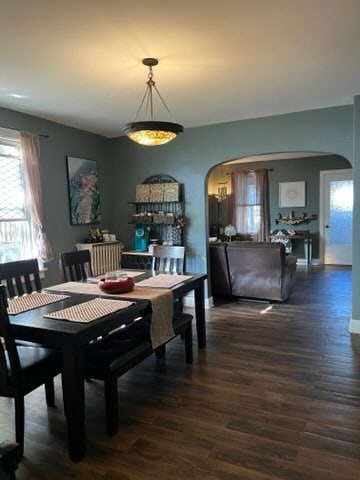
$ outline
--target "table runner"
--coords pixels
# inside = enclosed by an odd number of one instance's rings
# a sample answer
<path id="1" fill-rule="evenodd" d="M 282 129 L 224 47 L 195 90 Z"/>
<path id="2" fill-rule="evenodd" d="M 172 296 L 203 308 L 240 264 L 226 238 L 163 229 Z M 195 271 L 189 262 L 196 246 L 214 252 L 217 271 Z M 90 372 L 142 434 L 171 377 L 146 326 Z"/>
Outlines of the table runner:
<path id="1" fill-rule="evenodd" d="M 132 300 L 145 299 L 150 301 L 152 309 L 152 316 L 150 332 L 152 347 L 156 348 L 170 339 L 174 337 L 173 322 L 173 295 L 171 290 L 146 288 L 135 286 L 133 290 L 129 292 L 121 294 L 110 294 L 103 293 L 97 285 L 88 283 L 74 282 L 67 282 L 62 284 L 57 285 L 45 288 L 48 290 L 72 293 L 80 293 L 101 296 L 110 296 L 115 299 L 124 298 Z"/>
<path id="2" fill-rule="evenodd" d="M 188 279 L 192 278 L 191 276 L 187 275 L 159 274 L 158 275 L 145 279 L 137 283 L 137 286 L 142 287 L 171 288 L 178 284 L 183 282 Z"/>
<path id="3" fill-rule="evenodd" d="M 15 315 L 30 310 L 66 299 L 69 296 L 65 295 L 59 295 L 40 292 L 33 292 L 35 293 L 25 294 L 25 295 L 8 299 L 8 306 L 7 310 L 9 315 Z"/>
<path id="4" fill-rule="evenodd" d="M 115 300 L 96 298 L 92 300 L 44 315 L 45 318 L 73 321 L 75 322 L 88 323 L 120 310 L 128 307 L 133 304 L 133 302 L 120 300 Z"/>

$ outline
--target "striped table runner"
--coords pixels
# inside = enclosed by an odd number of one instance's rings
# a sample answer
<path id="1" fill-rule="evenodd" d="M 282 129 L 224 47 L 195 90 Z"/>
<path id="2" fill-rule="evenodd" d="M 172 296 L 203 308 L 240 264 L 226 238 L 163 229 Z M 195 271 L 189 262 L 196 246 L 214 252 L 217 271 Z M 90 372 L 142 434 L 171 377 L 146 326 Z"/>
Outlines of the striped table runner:
<path id="1" fill-rule="evenodd" d="M 174 337 L 173 322 L 173 295 L 171 290 L 167 289 L 161 289 L 138 287 L 137 283 L 132 291 L 122 294 L 111 294 L 110 296 L 115 299 L 119 299 L 124 298 L 132 300 L 145 299 L 150 301 L 152 309 L 152 315 L 150 331 L 151 342 L 154 349 Z M 89 283 L 77 282 L 67 282 L 65 283 L 49 287 L 45 290 L 52 291 L 74 293 L 81 293 L 95 295 L 99 297 L 110 295 L 103 293 L 97 285 Z"/>

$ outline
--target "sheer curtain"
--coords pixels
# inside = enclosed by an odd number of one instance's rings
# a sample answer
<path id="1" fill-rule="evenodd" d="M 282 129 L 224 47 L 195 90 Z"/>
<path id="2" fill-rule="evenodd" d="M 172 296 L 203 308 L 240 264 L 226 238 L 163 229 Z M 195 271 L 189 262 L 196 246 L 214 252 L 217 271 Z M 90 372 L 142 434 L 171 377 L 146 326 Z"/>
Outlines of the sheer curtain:
<path id="1" fill-rule="evenodd" d="M 233 223 L 238 233 L 243 234 L 250 234 L 256 237 L 258 241 L 267 241 L 269 237 L 268 192 L 267 169 L 260 169 L 258 170 L 244 170 L 232 173 L 231 177 L 232 191 L 232 201 Z"/>
<path id="2" fill-rule="evenodd" d="M 28 204 L 31 216 L 36 228 L 38 229 L 37 244 L 38 242 L 38 257 L 44 262 L 52 260 L 53 258 L 51 247 L 43 230 L 42 207 L 42 197 L 40 177 L 40 153 L 38 135 L 27 132 L 20 132 L 20 137 L 24 166 L 24 173 Z"/>

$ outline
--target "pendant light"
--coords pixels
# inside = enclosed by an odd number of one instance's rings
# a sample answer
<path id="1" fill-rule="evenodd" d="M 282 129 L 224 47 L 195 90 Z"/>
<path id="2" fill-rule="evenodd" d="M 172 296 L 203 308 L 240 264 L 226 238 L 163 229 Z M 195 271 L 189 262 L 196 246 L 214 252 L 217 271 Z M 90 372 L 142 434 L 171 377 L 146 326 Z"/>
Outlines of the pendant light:
<path id="1" fill-rule="evenodd" d="M 183 126 L 177 123 L 160 121 L 154 120 L 153 92 L 156 92 L 166 110 L 173 119 L 173 117 L 170 111 L 158 90 L 153 79 L 153 71 L 152 67 L 159 63 L 157 59 L 153 58 L 146 58 L 141 61 L 149 69 L 148 79 L 146 83 L 147 87 L 136 116 L 134 122 L 125 124 L 122 130 L 129 138 L 135 142 L 145 146 L 155 146 L 164 144 L 170 142 L 180 133 L 184 130 Z M 142 111 L 145 118 L 143 121 L 136 121 Z"/>

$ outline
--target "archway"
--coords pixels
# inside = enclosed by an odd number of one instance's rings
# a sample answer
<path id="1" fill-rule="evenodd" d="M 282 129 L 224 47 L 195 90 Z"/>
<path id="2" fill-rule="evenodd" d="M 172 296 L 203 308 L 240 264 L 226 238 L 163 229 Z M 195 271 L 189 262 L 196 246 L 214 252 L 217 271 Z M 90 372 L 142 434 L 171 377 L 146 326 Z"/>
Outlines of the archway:
<path id="1" fill-rule="evenodd" d="M 279 184 L 286 182 L 305 182 L 305 207 L 293 207 L 290 213 L 295 216 L 305 215 L 308 219 L 304 225 L 299 225 L 300 230 L 305 229 L 309 231 L 312 242 L 312 261 L 314 265 L 323 263 L 320 254 L 320 189 L 320 171 L 349 169 L 353 168 L 349 161 L 342 156 L 323 152 L 309 152 L 301 151 L 272 154 L 264 154 L 240 158 L 221 163 L 212 167 L 208 173 L 206 182 L 208 198 L 207 212 L 207 230 L 211 238 L 219 237 L 224 241 L 223 227 L 232 221 L 229 205 L 229 199 L 231 195 L 230 182 L 230 173 L 239 169 L 250 170 L 260 168 L 267 168 L 269 181 L 269 202 L 270 230 L 288 228 L 278 222 L 279 215 L 283 217 L 289 214 L 288 209 L 279 207 Z M 293 252 L 299 259 L 299 263 L 307 263 L 306 251 L 302 242 L 293 242 Z M 219 200 L 219 193 L 221 189 L 226 190 L 226 196 Z M 209 262 L 209 276 L 212 277 Z M 244 239 L 244 235 L 240 235 L 238 239 Z"/>

